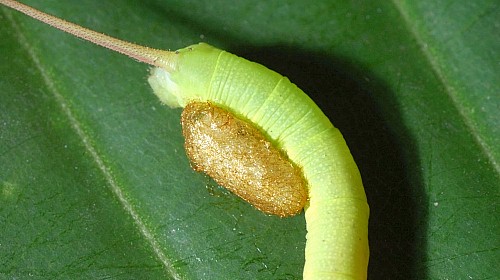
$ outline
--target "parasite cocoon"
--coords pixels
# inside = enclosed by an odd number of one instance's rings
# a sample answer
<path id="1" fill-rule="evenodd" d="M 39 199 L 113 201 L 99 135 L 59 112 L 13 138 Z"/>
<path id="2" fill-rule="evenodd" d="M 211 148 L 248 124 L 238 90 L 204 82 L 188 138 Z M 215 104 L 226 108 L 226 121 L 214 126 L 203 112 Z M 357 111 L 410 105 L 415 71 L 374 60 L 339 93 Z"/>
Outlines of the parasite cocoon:
<path id="1" fill-rule="evenodd" d="M 183 110 L 181 120 L 182 128 L 185 139 L 185 149 L 194 169 L 205 173 L 214 179 L 220 185 L 225 187 L 248 202 L 261 211 L 283 217 L 297 214 L 302 210 L 307 200 L 307 193 L 306 184 L 302 176 L 302 171 L 290 162 L 283 153 L 274 147 L 272 143 L 265 139 L 264 135 L 249 123 L 234 116 L 228 111 L 206 102 L 190 102 Z"/>

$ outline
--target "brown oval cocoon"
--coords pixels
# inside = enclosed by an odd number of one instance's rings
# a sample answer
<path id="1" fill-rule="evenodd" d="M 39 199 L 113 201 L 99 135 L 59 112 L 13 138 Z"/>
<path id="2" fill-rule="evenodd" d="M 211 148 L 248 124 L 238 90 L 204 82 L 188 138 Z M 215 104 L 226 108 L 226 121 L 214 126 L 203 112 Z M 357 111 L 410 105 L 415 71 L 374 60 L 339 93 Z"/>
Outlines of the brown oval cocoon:
<path id="1" fill-rule="evenodd" d="M 297 214 L 303 209 L 307 200 L 307 188 L 301 169 L 290 162 L 286 156 L 269 142 L 261 132 L 248 122 L 238 118 L 229 112 L 212 104 L 204 102 L 192 102 L 185 107 L 182 113 L 181 120 L 186 152 L 194 170 L 204 172 L 215 180 L 219 185 L 223 186 L 263 212 L 283 217 Z"/>

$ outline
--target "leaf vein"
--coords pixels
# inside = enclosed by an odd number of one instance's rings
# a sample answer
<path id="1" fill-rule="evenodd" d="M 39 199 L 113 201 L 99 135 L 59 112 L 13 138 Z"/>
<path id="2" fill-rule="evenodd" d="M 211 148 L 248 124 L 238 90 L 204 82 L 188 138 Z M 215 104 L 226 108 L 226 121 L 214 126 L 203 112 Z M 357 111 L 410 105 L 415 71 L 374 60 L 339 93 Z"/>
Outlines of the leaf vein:
<path id="1" fill-rule="evenodd" d="M 492 149 L 483 138 L 466 112 L 466 108 L 459 102 L 457 90 L 453 87 L 440 66 L 438 60 L 434 57 L 430 50 L 431 48 L 426 47 L 427 44 L 413 23 L 408 12 L 401 1 L 392 0 L 393 5 L 395 6 L 404 21 L 405 21 L 406 25 L 416 41 L 434 73 L 445 89 L 445 91 L 454 106 L 461 117 L 465 125 L 468 129 L 484 154 L 493 167 L 496 172 L 497 177 L 500 177 L 500 165 L 496 158 Z"/>
<path id="2" fill-rule="evenodd" d="M 11 23 L 18 41 L 22 47 L 26 51 L 41 75 L 44 82 L 56 101 L 60 106 L 64 115 L 66 116 L 73 129 L 82 142 L 85 148 L 103 175 L 108 184 L 109 188 L 119 201 L 124 209 L 132 218 L 140 233 L 149 243 L 157 257 L 169 274 L 175 279 L 181 279 L 180 275 L 176 272 L 172 263 L 163 252 L 161 246 L 155 238 L 153 234 L 148 228 L 125 195 L 109 169 L 96 149 L 91 142 L 91 137 L 83 130 L 79 120 L 75 116 L 64 97 L 58 90 L 52 79 L 40 61 L 36 52 L 30 45 L 27 39 L 23 34 L 21 29 L 14 19 L 10 11 L 6 11 L 7 20 Z"/>

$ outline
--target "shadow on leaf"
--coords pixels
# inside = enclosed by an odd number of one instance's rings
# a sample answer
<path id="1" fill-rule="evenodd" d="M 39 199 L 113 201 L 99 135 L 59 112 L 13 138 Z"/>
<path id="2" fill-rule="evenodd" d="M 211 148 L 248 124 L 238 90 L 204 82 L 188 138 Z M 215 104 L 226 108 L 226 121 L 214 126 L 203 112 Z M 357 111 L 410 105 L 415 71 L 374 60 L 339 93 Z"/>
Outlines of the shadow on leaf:
<path id="1" fill-rule="evenodd" d="M 320 53 L 313 53 L 292 48 L 275 46 L 267 48 L 237 48 L 233 53 L 262 64 L 286 76 L 309 95 L 343 134 L 360 170 L 371 211 L 369 229 L 370 252 L 369 279 L 426 279 L 427 272 L 423 264 L 426 242 L 427 199 L 424 193 L 418 164 L 419 160 L 412 137 L 401 121 L 394 95 L 381 79 L 355 63 L 339 57 L 329 57 Z"/>

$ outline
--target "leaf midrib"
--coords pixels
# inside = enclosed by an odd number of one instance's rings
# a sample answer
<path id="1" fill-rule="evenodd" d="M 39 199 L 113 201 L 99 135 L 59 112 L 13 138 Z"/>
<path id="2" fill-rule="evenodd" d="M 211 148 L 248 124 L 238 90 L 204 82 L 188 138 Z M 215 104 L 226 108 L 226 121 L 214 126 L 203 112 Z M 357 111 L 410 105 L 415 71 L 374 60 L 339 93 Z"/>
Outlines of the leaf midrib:
<path id="1" fill-rule="evenodd" d="M 414 38 L 436 77 L 443 87 L 454 108 L 456 109 L 461 119 L 477 144 L 482 152 L 486 157 L 493 167 L 498 178 L 500 178 L 500 166 L 494 155 L 491 147 L 486 143 L 474 124 L 474 123 L 466 113 L 466 109 L 458 100 L 456 91 L 447 80 L 443 72 L 439 66 L 438 60 L 433 56 L 429 49 L 425 47 L 426 43 L 414 24 L 412 24 L 409 15 L 404 8 L 400 1 L 392 0 L 392 2 L 401 16 L 409 32 Z"/>
<path id="2" fill-rule="evenodd" d="M 109 168 L 92 144 L 91 138 L 82 128 L 81 122 L 76 118 L 64 97 L 58 90 L 48 72 L 40 61 L 39 56 L 31 46 L 28 40 L 24 35 L 23 31 L 14 19 L 11 11 L 6 10 L 6 8 L 1 8 L 6 16 L 7 20 L 14 31 L 14 34 L 19 44 L 26 52 L 40 74 L 48 90 L 52 95 L 55 101 L 60 107 L 63 114 L 70 124 L 72 129 L 75 133 L 77 138 L 80 139 L 84 147 L 102 174 L 108 186 L 120 203 L 125 211 L 132 219 L 139 233 L 150 245 L 156 257 L 162 264 L 167 273 L 175 279 L 182 279 L 174 267 L 173 263 L 163 252 L 159 242 L 155 239 L 153 234 L 142 220 L 140 216 L 135 210 L 131 202 L 127 199 L 119 185 L 111 173 Z"/>

